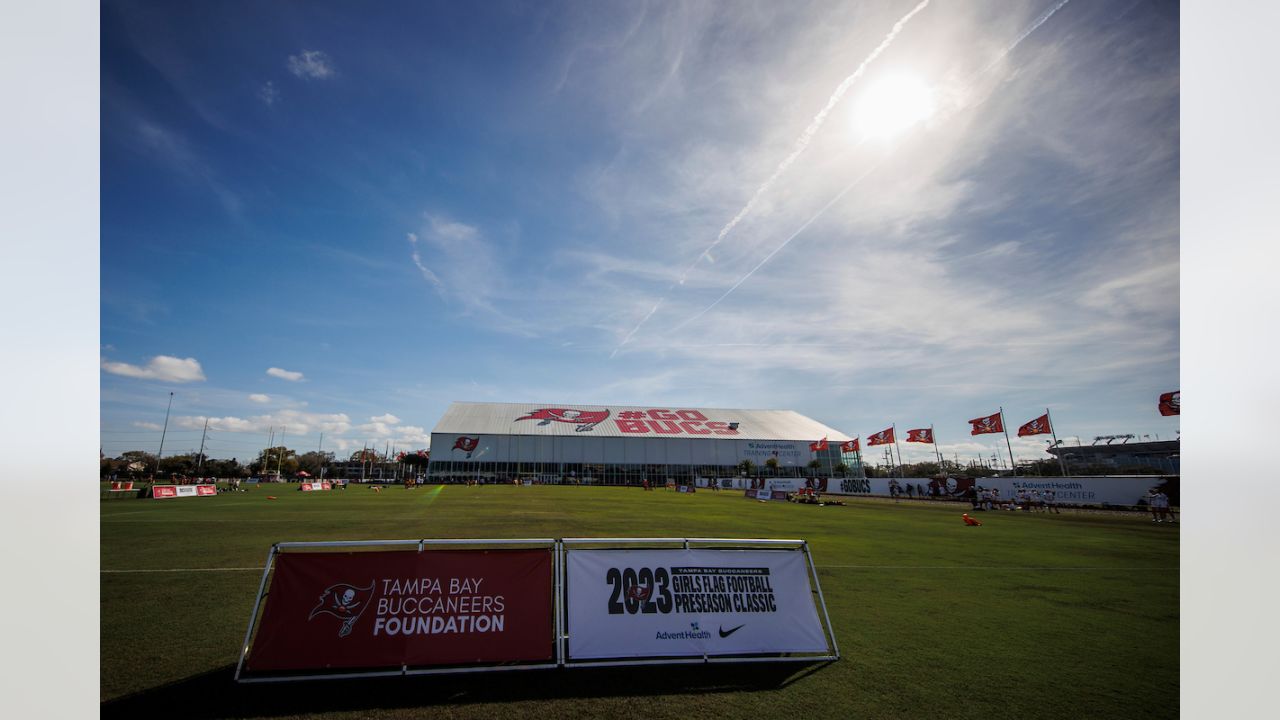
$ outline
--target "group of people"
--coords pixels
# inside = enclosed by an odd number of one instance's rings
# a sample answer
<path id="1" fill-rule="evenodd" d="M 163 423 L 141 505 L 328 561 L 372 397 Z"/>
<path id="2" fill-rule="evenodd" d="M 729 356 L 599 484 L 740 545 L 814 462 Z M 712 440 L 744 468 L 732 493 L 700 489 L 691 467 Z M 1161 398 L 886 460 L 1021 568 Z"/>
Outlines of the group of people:
<path id="1" fill-rule="evenodd" d="M 890 495 L 896 502 L 905 494 L 909 499 L 913 499 L 917 496 L 923 499 L 929 496 L 924 486 L 920 484 L 905 483 L 901 483 L 896 479 L 889 480 L 889 489 Z"/>
<path id="2" fill-rule="evenodd" d="M 1012 498 L 1002 499 L 999 488 L 992 488 L 976 487 L 972 499 L 973 509 L 985 511 L 999 509 L 1013 511 L 1040 512 L 1061 514 L 1056 502 L 1056 494 L 1053 489 L 1039 490 L 1018 489 Z"/>
<path id="3" fill-rule="evenodd" d="M 1176 518 L 1172 510 L 1168 496 L 1158 488 L 1151 488 L 1146 497 L 1147 505 L 1152 515 L 1152 521 L 1157 523 L 1162 522 L 1167 518 L 1169 522 L 1176 522 Z"/>

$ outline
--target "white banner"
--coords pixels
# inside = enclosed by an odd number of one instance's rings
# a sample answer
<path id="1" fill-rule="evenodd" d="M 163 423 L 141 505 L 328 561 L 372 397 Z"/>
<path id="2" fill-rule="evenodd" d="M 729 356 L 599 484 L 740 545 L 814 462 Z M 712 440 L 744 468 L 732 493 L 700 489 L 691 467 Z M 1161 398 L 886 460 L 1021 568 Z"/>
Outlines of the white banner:
<path id="1" fill-rule="evenodd" d="M 805 556 L 801 551 L 692 549 L 616 550 L 568 550 L 567 563 L 568 658 L 589 659 L 803 652 L 828 652 L 828 643 L 817 614 Z"/>

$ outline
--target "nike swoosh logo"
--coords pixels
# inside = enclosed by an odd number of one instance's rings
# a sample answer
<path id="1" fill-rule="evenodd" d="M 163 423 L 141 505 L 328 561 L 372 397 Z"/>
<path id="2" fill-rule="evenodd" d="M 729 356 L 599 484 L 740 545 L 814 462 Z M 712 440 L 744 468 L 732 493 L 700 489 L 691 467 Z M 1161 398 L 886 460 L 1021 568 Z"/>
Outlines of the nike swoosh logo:
<path id="1" fill-rule="evenodd" d="M 719 636 L 724 639 L 738 630 L 745 626 L 745 623 L 729 630 L 728 631 L 724 630 L 722 626 L 719 627 Z"/>

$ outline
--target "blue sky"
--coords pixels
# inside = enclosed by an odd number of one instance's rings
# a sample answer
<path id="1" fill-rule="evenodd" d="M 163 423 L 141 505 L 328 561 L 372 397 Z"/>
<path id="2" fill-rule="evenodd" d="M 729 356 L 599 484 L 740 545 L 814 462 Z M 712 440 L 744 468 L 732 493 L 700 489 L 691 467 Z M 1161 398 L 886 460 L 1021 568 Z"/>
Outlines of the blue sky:
<path id="1" fill-rule="evenodd" d="M 969 437 L 966 420 L 1004 408 L 1012 427 L 1052 409 L 1060 438 L 1129 432 L 1174 437 L 1179 419 L 1158 416 L 1155 397 L 1179 386 L 1179 8 L 1164 2 L 935 2 L 447 3 L 104 3 L 101 13 L 101 434 L 104 453 L 157 448 L 169 391 L 175 392 L 165 454 L 195 450 L 209 418 L 211 456 L 251 458 L 283 425 L 289 447 L 349 452 L 367 443 L 418 449 L 450 400 L 794 409 L 854 436 L 934 424 L 943 452 L 966 459 L 1003 451 L 1002 436 Z M 891 137 L 866 137 L 869 121 L 899 118 L 904 88 L 923 88 L 929 111 Z M 1043 457 L 1043 438 L 1013 442 L 1019 458 Z M 931 447 L 904 445 L 906 459 L 931 456 Z"/>

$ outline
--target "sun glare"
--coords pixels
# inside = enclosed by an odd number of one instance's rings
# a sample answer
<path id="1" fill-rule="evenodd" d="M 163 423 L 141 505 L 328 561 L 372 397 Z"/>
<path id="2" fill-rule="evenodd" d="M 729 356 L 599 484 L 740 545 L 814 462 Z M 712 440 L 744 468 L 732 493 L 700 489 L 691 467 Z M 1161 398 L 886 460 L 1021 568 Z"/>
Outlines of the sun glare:
<path id="1" fill-rule="evenodd" d="M 853 116 L 855 130 L 861 139 L 891 139 L 930 117 L 934 113 L 935 105 L 932 90 L 918 77 L 907 75 L 891 75 L 879 79 L 862 94 L 856 105 Z"/>

